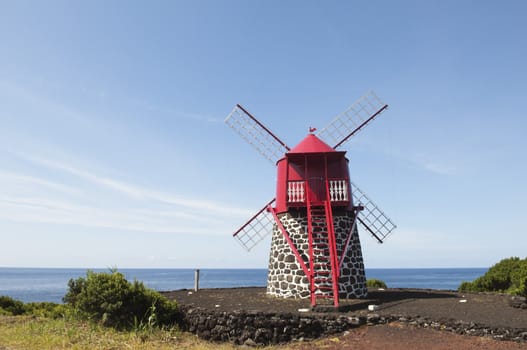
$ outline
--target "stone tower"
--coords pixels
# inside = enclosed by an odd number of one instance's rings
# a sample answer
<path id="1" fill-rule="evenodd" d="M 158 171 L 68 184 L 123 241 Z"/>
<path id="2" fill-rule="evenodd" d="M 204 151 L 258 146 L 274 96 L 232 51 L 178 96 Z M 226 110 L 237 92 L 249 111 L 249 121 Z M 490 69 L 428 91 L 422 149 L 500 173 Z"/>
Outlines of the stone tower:
<path id="1" fill-rule="evenodd" d="M 273 229 L 269 261 L 267 285 L 267 294 L 279 297 L 290 298 L 307 298 L 311 297 L 309 280 L 300 266 L 281 232 L 275 223 Z M 339 298 L 347 299 L 356 298 L 362 298 L 367 296 L 366 280 L 360 241 L 356 226 L 351 235 L 350 247 L 345 255 L 339 279 Z M 309 245 L 307 227 L 307 216 L 305 212 L 299 210 L 278 215 L 279 219 L 290 234 L 295 246 L 299 247 L 299 253 L 309 267 L 308 255 Z M 353 224 L 353 218 L 350 212 L 341 211 L 333 214 L 336 240 L 337 252 L 342 250 Z M 329 296 L 331 294 L 326 290 L 325 294 Z"/>

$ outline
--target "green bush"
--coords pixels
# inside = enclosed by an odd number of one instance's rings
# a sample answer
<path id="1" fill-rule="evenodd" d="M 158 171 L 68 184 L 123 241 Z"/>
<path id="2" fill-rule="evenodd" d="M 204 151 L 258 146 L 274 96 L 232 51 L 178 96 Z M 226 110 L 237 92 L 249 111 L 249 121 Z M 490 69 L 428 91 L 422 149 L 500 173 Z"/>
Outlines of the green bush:
<path id="1" fill-rule="evenodd" d="M 368 279 L 366 282 L 368 288 L 387 288 L 387 286 L 385 282 L 381 280 L 375 279 Z"/>
<path id="2" fill-rule="evenodd" d="M 463 281 L 458 289 L 459 291 L 480 292 L 502 292 L 517 295 L 527 296 L 527 258 L 523 259 L 523 260 L 517 257 L 513 257 L 504 259 L 490 268 L 484 275 L 471 282 Z"/>
<path id="3" fill-rule="evenodd" d="M 49 302 L 31 302 L 25 304 L 26 314 L 42 317 L 55 318 L 62 318 L 71 315 L 71 309 L 68 305 L 60 304 Z"/>
<path id="4" fill-rule="evenodd" d="M 26 308 L 23 302 L 19 301 L 7 296 L 0 296 L 0 314 L 7 315 L 21 315 L 25 313 L 26 312 Z"/>
<path id="5" fill-rule="evenodd" d="M 157 292 L 145 287 L 142 282 L 135 281 L 131 283 L 125 279 L 124 275 L 112 269 L 109 273 L 95 273 L 88 270 L 86 278 L 71 279 L 68 283 L 69 290 L 64 298 L 64 302 L 73 307 L 80 317 L 100 322 L 104 325 L 120 329 L 127 328 L 148 326 L 149 327 L 171 325 L 177 320 L 178 315 L 176 303 L 170 301 Z"/>
<path id="6" fill-rule="evenodd" d="M 30 315 L 54 318 L 63 317 L 66 312 L 66 307 L 65 305 L 47 302 L 34 302 L 25 304 L 22 302 L 6 296 L 0 296 L 0 315 Z"/>

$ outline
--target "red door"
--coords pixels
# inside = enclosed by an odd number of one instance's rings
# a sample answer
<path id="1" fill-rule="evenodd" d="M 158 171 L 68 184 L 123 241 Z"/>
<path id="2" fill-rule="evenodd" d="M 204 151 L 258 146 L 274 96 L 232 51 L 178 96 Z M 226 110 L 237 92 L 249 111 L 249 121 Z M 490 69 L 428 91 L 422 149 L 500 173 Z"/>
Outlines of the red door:
<path id="1" fill-rule="evenodd" d="M 319 175 L 315 177 L 310 177 L 308 180 L 308 184 L 309 198 L 312 203 L 322 203 L 326 198 L 326 192 L 325 179 Z"/>
<path id="2" fill-rule="evenodd" d="M 309 199 L 312 203 L 316 204 L 320 204 L 326 200 L 326 183 L 325 179 L 326 169 L 325 170 L 326 163 L 324 155 L 314 154 L 306 156 L 305 173 L 305 177 L 307 180 Z"/>

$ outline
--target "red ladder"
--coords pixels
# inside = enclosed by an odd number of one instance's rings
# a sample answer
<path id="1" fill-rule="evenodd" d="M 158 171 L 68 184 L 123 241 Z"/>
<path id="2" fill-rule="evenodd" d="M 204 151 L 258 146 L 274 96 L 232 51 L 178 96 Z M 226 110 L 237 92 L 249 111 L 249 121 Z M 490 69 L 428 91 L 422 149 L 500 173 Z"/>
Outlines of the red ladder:
<path id="1" fill-rule="evenodd" d="M 326 200 L 320 205 L 311 204 L 308 200 L 307 206 L 308 220 L 308 230 L 310 265 L 310 283 L 311 305 L 316 307 L 317 299 L 333 299 L 333 303 L 335 307 L 339 306 L 338 286 L 339 272 L 339 267 L 336 246 L 331 206 Z"/>

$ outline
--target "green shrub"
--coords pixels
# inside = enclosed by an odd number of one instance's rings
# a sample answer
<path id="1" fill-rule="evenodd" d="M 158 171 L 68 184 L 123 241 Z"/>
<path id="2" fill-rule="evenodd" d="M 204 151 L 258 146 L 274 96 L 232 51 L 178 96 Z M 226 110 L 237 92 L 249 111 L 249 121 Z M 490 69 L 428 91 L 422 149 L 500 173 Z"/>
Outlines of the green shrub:
<path id="1" fill-rule="evenodd" d="M 95 273 L 88 270 L 86 278 L 71 279 L 68 283 L 69 290 L 64 298 L 64 302 L 72 306 L 79 316 L 100 322 L 104 325 L 120 329 L 126 328 L 139 327 L 146 325 L 150 327 L 156 326 L 173 325 L 178 316 L 176 303 L 170 301 L 157 292 L 145 287 L 142 282 L 135 281 L 131 283 L 126 280 L 123 274 L 113 270 L 108 273 Z"/>
<path id="2" fill-rule="evenodd" d="M 375 279 L 368 279 L 366 282 L 368 288 L 387 288 L 387 286 L 385 282 L 381 280 Z"/>
<path id="3" fill-rule="evenodd" d="M 473 282 L 463 281 L 458 288 L 458 292 L 459 291 L 473 292 L 476 291 L 474 287 L 473 286 L 474 283 Z"/>
<path id="4" fill-rule="evenodd" d="M 26 312 L 26 308 L 23 302 L 19 301 L 7 296 L 0 296 L 0 314 L 7 315 L 21 315 L 25 313 Z"/>
<path id="5" fill-rule="evenodd" d="M 459 291 L 480 292 L 502 292 L 517 295 L 527 296 L 527 258 L 522 260 L 517 257 L 513 257 L 504 259 L 490 268 L 484 275 L 471 282 L 463 281 L 458 289 Z"/>
<path id="6" fill-rule="evenodd" d="M 24 303 L 7 296 L 0 296 L 0 315 L 30 315 L 54 318 L 64 317 L 67 312 L 67 305 L 59 304 L 48 302 L 38 302 Z"/>
<path id="7" fill-rule="evenodd" d="M 55 318 L 62 318 L 67 316 L 71 313 L 68 305 L 49 302 L 32 302 L 25 304 L 26 314 L 42 317 Z"/>

